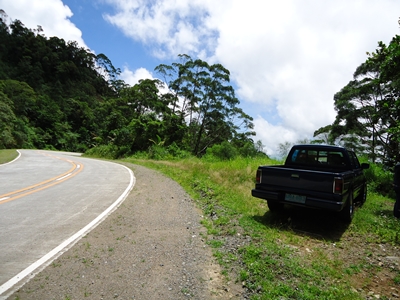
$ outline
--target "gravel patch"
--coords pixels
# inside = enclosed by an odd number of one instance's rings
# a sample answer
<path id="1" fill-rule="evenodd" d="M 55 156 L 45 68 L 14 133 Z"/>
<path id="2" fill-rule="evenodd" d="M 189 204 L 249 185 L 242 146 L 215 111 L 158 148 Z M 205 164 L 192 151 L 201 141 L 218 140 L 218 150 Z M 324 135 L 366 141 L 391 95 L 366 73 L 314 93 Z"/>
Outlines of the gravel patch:
<path id="1" fill-rule="evenodd" d="M 136 179 L 136 185 L 124 202 L 98 226 L 29 281 L 7 299 L 163 299 L 243 299 L 241 285 L 226 281 L 222 275 L 220 267 L 213 257 L 211 248 L 205 243 L 205 229 L 201 226 L 202 213 L 180 185 L 156 171 L 138 165 L 124 164 L 133 169 Z"/>

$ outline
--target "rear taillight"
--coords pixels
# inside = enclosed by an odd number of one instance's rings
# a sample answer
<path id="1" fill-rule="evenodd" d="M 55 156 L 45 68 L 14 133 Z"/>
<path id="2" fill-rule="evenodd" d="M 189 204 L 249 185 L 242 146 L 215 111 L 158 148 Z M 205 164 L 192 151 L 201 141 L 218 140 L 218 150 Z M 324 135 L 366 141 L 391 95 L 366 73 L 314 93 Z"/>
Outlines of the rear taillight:
<path id="1" fill-rule="evenodd" d="M 256 175 L 256 183 L 261 183 L 261 178 L 262 174 L 261 170 L 257 170 Z"/>
<path id="2" fill-rule="evenodd" d="M 337 194 L 341 194 L 343 191 L 343 178 L 337 177 L 334 178 L 333 187 L 333 193 Z"/>

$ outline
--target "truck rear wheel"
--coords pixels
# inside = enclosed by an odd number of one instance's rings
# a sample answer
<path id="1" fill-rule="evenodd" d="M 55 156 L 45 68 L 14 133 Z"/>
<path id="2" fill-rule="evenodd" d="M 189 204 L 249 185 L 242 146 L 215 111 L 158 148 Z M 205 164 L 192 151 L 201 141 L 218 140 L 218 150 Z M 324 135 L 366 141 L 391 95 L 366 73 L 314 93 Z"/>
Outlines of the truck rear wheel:
<path id="1" fill-rule="evenodd" d="M 284 204 L 278 202 L 267 200 L 268 207 L 271 212 L 283 210 L 284 206 Z"/>
<path id="2" fill-rule="evenodd" d="M 354 206 L 352 192 L 350 192 L 348 199 L 345 206 L 340 213 L 341 217 L 345 222 L 349 222 L 350 223 L 353 217 L 354 213 Z"/>

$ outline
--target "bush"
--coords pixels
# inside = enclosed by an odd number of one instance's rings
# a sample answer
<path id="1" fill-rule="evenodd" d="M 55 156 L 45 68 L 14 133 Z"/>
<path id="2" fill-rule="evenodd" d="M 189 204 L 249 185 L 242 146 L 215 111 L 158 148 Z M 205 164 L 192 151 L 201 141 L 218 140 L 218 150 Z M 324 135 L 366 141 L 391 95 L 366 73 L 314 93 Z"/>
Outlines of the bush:
<path id="1" fill-rule="evenodd" d="M 240 146 L 236 146 L 236 147 L 238 150 L 240 156 L 245 157 L 268 157 L 267 154 L 259 150 L 255 147 L 254 143 L 250 142 L 247 142 Z"/>
<path id="2" fill-rule="evenodd" d="M 229 160 L 233 159 L 239 155 L 238 150 L 232 145 L 228 142 L 224 141 L 223 143 L 218 145 L 214 145 L 210 148 L 208 148 L 206 152 L 206 156 L 211 156 L 217 158 L 221 160 Z"/>
<path id="3" fill-rule="evenodd" d="M 170 155 L 169 154 L 167 150 L 164 146 L 156 145 L 152 145 L 149 149 L 148 158 L 150 159 L 159 160 L 164 159 L 168 159 Z"/>
<path id="4" fill-rule="evenodd" d="M 85 152 L 86 155 L 96 157 L 110 159 L 114 159 L 118 158 L 119 154 L 119 150 L 117 146 L 113 145 L 101 145 L 90 149 Z"/>
<path id="5" fill-rule="evenodd" d="M 370 163 L 370 168 L 364 171 L 368 183 L 368 187 L 370 191 L 378 193 L 384 196 L 388 196 L 389 197 L 394 198 L 395 196 L 392 184 L 393 182 L 393 174 L 390 170 L 385 170 L 382 165 Z"/>
<path id="6" fill-rule="evenodd" d="M 191 156 L 190 152 L 183 150 L 174 142 L 166 148 L 168 152 L 172 157 L 182 159 L 191 157 Z"/>
<path id="7" fill-rule="evenodd" d="M 138 152 L 134 153 L 133 157 L 137 158 L 148 159 L 160 160 L 175 159 L 181 159 L 188 158 L 192 155 L 187 151 L 183 150 L 175 143 L 172 143 L 172 144 L 166 147 L 162 145 L 158 144 L 155 144 L 150 147 L 149 148 L 147 153 L 145 152 Z"/>

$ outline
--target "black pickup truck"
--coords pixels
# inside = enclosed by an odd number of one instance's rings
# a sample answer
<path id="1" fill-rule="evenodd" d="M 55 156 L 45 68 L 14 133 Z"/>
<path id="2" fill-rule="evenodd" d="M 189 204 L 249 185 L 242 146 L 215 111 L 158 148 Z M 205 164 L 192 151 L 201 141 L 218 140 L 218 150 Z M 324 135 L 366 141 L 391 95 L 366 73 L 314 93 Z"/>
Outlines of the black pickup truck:
<path id="1" fill-rule="evenodd" d="M 360 164 L 355 153 L 342 147 L 323 145 L 294 145 L 289 153 L 284 165 L 268 166 L 259 166 L 256 175 L 256 184 L 252 192 L 252 196 L 267 200 L 270 211 L 282 209 L 285 204 L 335 211 L 339 213 L 344 220 L 350 222 L 354 212 L 354 206 L 356 202 L 364 203 L 367 195 L 367 185 L 363 170 L 369 168 L 369 164 Z"/>

